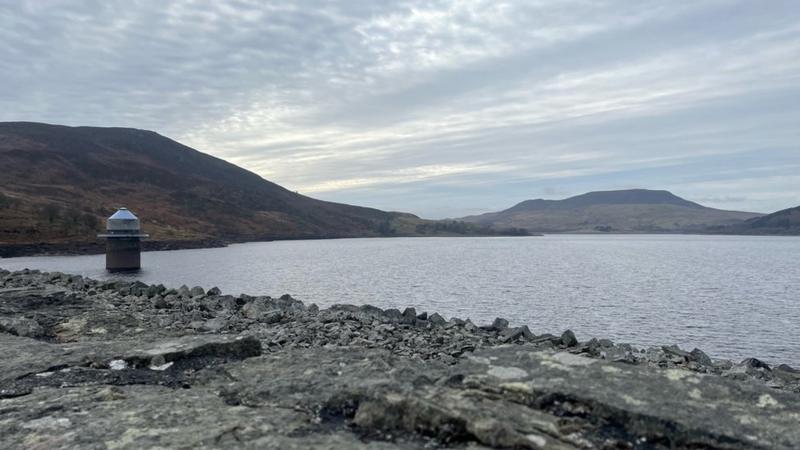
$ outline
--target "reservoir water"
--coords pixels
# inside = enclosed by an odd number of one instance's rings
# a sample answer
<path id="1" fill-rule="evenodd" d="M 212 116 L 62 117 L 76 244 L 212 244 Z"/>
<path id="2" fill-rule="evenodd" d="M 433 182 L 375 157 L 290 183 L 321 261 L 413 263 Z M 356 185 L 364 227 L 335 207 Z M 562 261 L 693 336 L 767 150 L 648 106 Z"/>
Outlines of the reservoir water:
<path id="1" fill-rule="evenodd" d="M 699 347 L 712 356 L 737 360 L 752 356 L 772 362 L 800 365 L 800 237 L 774 237 L 653 235 L 551 235 L 543 237 L 475 238 L 399 238 L 261 242 L 232 245 L 226 248 L 149 252 L 142 254 L 143 271 L 135 275 L 110 275 L 104 272 L 104 255 L 0 259 L 0 267 L 10 270 L 26 268 L 74 273 L 100 279 L 125 277 L 168 286 L 217 286 L 225 293 L 277 296 L 286 293 L 309 304 L 314 303 L 322 307 L 338 303 L 371 304 L 383 308 L 411 306 L 448 317 L 470 318 L 477 324 L 488 323 L 497 316 L 509 319 L 512 324 L 528 324 L 535 333 L 559 333 L 570 327 L 581 340 L 599 336 L 643 346 L 675 343 L 686 349 Z"/>

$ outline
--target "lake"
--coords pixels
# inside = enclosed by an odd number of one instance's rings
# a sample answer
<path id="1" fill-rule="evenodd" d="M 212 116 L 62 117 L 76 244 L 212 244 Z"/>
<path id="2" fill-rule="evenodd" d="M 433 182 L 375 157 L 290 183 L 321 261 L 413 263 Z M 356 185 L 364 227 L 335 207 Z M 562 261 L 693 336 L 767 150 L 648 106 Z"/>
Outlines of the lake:
<path id="1" fill-rule="evenodd" d="M 697 346 L 713 357 L 739 359 L 752 356 L 772 362 L 800 365 L 800 237 L 771 237 L 660 235 L 550 235 L 540 237 L 343 239 L 339 240 L 284 241 L 238 244 L 223 248 L 150 252 L 142 254 L 143 271 L 135 275 L 106 275 L 103 255 L 0 259 L 0 267 L 11 270 L 26 268 L 73 273 L 100 279 L 123 277 L 171 286 L 218 286 L 224 293 L 278 296 L 287 292 L 296 298 L 322 307 L 338 303 L 371 304 L 382 308 L 414 306 L 419 311 L 438 312 L 446 317 L 470 318 L 479 326 L 499 316 L 517 325 L 528 324 L 533 332 L 558 334 L 570 327 L 580 339 L 604 337 L 641 346 L 675 343 L 689 350 Z"/>

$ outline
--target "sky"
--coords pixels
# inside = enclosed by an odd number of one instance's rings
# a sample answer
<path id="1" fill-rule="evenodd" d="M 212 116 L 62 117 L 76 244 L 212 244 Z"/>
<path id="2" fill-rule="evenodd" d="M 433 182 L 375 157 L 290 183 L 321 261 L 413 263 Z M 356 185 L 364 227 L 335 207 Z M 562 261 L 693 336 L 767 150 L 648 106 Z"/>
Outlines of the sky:
<path id="1" fill-rule="evenodd" d="M 800 205 L 800 3 L 796 1 L 670 1 L 498 0 L 422 1 L 200 1 L 128 0 L 120 1 L 0 0 L 0 121 L 35 121 L 70 125 L 119 126 L 149 129 L 252 171 L 291 190 L 317 198 L 418 214 L 428 218 L 456 217 L 503 209 L 530 198 L 558 199 L 590 191 L 635 188 L 666 189 L 685 198 L 716 208 L 768 212 Z"/>

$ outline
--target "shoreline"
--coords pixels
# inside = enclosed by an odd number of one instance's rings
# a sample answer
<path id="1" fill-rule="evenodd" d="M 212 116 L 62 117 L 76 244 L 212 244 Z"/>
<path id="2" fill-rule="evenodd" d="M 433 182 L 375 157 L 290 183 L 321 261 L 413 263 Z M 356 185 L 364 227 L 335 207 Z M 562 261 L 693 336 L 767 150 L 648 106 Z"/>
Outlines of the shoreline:
<path id="1" fill-rule="evenodd" d="M 526 326 L 512 327 L 502 317 L 480 327 L 467 319 L 446 319 L 437 313 L 348 305 L 319 308 L 289 297 L 232 296 L 200 287 L 172 289 L 133 281 L 100 281 L 74 275 L 26 270 L 11 272 L 0 269 L 0 341 L 9 357 L 0 360 L 0 409 L 7 408 L 8 440 L 58 434 L 60 428 L 31 428 L 29 420 L 69 423 L 94 439 L 134 429 L 153 430 L 138 436 L 129 446 L 182 445 L 185 438 L 199 447 L 220 447 L 219 432 L 209 438 L 181 420 L 164 429 L 163 417 L 133 424 L 132 416 L 152 417 L 150 407 L 158 407 L 164 417 L 193 415 L 196 421 L 251 430 L 234 441 L 263 445 L 317 447 L 333 442 L 356 448 L 371 443 L 404 449 L 429 445 L 537 448 L 599 448 L 609 442 L 633 446 L 643 438 L 685 449 L 702 442 L 710 448 L 790 448 L 791 436 L 800 440 L 800 430 L 787 426 L 800 416 L 800 372 L 786 365 L 771 366 L 753 357 L 739 362 L 711 358 L 699 349 L 687 351 L 671 345 L 641 349 L 603 339 L 579 342 L 571 331 L 536 334 Z M 93 423 L 106 413 L 116 420 L 108 429 Z M 39 419 L 26 419 L 26 410 L 51 410 Z M 89 411 L 89 417 L 69 413 L 73 408 Z M 743 414 L 749 417 L 746 427 L 735 419 Z M 65 447 L 78 448 L 87 442 L 76 440 Z M 718 415 L 719 407 L 740 415 Z M 268 405 L 296 405 L 286 410 Z M 265 428 L 253 425 L 256 415 Z"/>
<path id="2" fill-rule="evenodd" d="M 704 233 L 640 232 L 619 233 L 609 232 L 550 232 L 548 233 L 532 233 L 526 236 L 502 235 L 469 236 L 459 235 L 433 235 L 427 236 L 417 235 L 332 237 L 328 236 L 304 237 L 271 237 L 249 240 L 224 239 L 176 240 L 161 240 L 157 241 L 147 240 L 142 241 L 142 252 L 198 249 L 223 248 L 233 244 L 242 244 L 262 242 L 306 240 L 392 238 L 465 237 L 537 237 L 566 235 L 585 236 L 701 236 L 796 237 L 800 237 L 797 233 L 720 233 L 708 232 Z M 0 259 L 31 256 L 75 256 L 101 254 L 105 253 L 105 242 L 99 241 L 70 242 L 10 243 L 0 243 Z"/>

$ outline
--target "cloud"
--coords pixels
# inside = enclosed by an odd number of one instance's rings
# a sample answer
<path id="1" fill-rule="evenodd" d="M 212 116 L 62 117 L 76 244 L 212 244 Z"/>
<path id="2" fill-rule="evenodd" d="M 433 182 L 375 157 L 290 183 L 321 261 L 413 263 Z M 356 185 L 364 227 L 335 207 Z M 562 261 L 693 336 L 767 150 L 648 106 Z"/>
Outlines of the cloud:
<path id="1" fill-rule="evenodd" d="M 618 1 L 420 1 L 398 2 L 345 1 L 263 2 L 132 1 L 44 2 L 0 2 L 0 120 L 31 120 L 78 125 L 125 126 L 153 129 L 199 149 L 237 163 L 293 190 L 328 199 L 440 217 L 500 209 L 533 196 L 560 197 L 589 190 L 636 186 L 669 189 L 713 205 L 767 211 L 800 204 L 800 185 L 787 171 L 798 163 L 800 84 L 800 9 L 794 1 L 771 1 L 769 6 L 731 0 L 702 2 Z"/>

